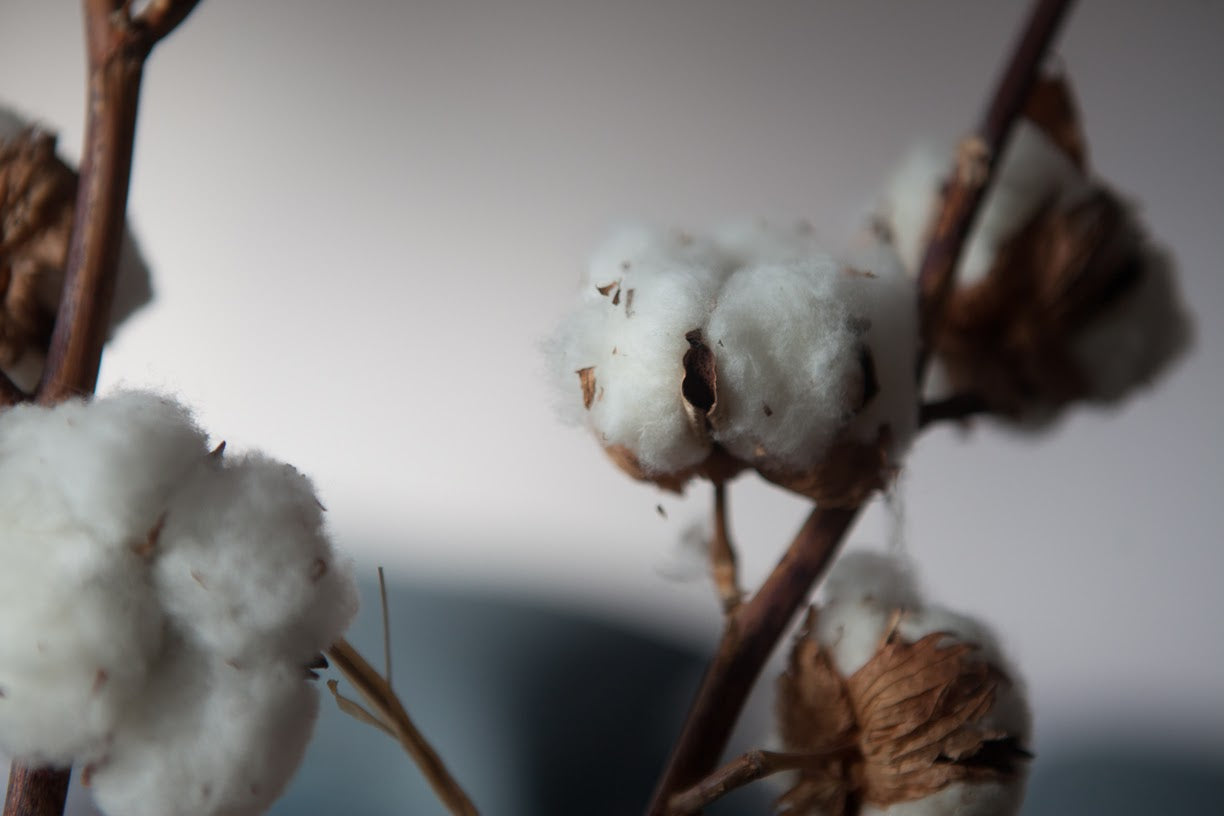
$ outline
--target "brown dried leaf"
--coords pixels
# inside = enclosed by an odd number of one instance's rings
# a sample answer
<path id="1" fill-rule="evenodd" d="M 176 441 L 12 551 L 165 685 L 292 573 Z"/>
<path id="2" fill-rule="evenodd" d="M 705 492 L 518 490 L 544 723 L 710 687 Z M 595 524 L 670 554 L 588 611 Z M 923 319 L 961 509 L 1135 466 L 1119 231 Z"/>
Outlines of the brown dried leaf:
<path id="1" fill-rule="evenodd" d="M 0 143 L 0 364 L 8 365 L 17 362 L 28 348 L 45 349 L 48 345 L 59 294 L 59 281 L 66 259 L 68 241 L 72 223 L 77 182 L 77 175 L 55 155 L 55 137 L 43 131 L 29 128 L 11 139 Z"/>
<path id="2" fill-rule="evenodd" d="M 1068 83 L 1063 76 L 1046 75 L 1037 79 L 1025 105 L 1024 116 L 1041 130 L 1081 171 L 1086 169 L 1086 146 L 1077 106 Z"/>
<path id="3" fill-rule="evenodd" d="M 620 284 L 619 279 L 611 283 L 595 287 L 601 296 L 608 296 L 614 289 L 618 289 Z"/>
<path id="4" fill-rule="evenodd" d="M 579 377 L 583 396 L 584 407 L 589 410 L 594 400 L 596 391 L 596 381 L 594 373 L 594 366 L 582 368 L 576 371 Z"/>

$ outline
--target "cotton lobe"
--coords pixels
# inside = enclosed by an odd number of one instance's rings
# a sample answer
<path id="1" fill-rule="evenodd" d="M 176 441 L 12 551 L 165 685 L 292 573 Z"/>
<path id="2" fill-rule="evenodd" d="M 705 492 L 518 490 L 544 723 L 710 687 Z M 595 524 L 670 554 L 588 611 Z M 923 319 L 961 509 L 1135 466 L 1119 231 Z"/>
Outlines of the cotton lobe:
<path id="1" fill-rule="evenodd" d="M 813 610 L 807 626 L 794 646 L 787 671 L 779 678 L 777 711 L 782 739 L 787 751 L 811 754 L 814 760 L 779 802 L 783 813 L 837 816 L 956 813 L 962 816 L 1003 816 L 1019 812 L 1030 720 L 1022 692 L 989 631 L 969 618 L 922 602 L 904 564 L 880 555 L 854 555 L 843 558 L 831 575 L 824 606 Z"/>
<path id="2" fill-rule="evenodd" d="M 586 422 L 615 461 L 633 475 L 678 490 L 693 474 L 719 479 L 751 466 L 773 481 L 831 504 L 856 502 L 885 480 L 913 432 L 914 291 L 897 261 L 885 250 L 840 262 L 817 248 L 809 227 L 786 228 L 750 222 L 732 226 L 705 237 L 638 227 L 616 233 L 594 254 L 577 304 L 549 343 L 550 367 L 567 415 Z"/>
<path id="3" fill-rule="evenodd" d="M 321 508 L 309 480 L 290 467 L 257 454 L 229 459 L 208 450 L 204 434 L 181 405 L 154 395 L 132 392 L 87 402 L 70 400 L 51 409 L 24 404 L 0 413 L 0 555 L 0 592 L 8 603 L 0 620 L 0 749 L 26 763 L 82 764 L 108 814 L 252 814 L 262 812 L 286 783 L 305 748 L 317 708 L 317 692 L 307 681 L 306 664 L 340 635 L 356 611 L 356 592 L 348 565 L 337 557 L 324 530 Z"/>

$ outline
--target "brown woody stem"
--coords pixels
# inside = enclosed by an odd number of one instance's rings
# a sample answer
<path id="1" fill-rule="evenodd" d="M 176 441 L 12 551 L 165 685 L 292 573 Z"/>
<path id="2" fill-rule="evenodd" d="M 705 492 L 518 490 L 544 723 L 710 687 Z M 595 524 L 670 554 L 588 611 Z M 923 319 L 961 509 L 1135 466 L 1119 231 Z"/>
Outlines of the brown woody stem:
<path id="1" fill-rule="evenodd" d="M 961 163 L 954 172 L 945 193 L 940 213 L 919 269 L 921 346 L 917 370 L 921 381 L 940 319 L 955 282 L 955 270 L 965 243 L 1013 127 L 1024 107 L 1050 45 L 1073 0 L 1037 0 L 977 130 L 962 146 L 970 146 L 974 153 L 971 166 Z"/>
<path id="2" fill-rule="evenodd" d="M 451 813 L 457 816 L 478 816 L 478 811 L 437 754 L 417 728 L 388 682 L 346 640 L 342 638 L 326 651 L 336 668 L 350 681 L 370 706 L 379 721 L 384 724 L 415 762 L 435 793 Z"/>
<path id="3" fill-rule="evenodd" d="M 752 688 L 776 644 L 830 561 L 860 509 L 815 508 L 780 562 L 755 596 L 732 614 L 719 647 L 703 679 L 684 726 L 648 808 L 649 816 L 668 815 L 671 797 L 696 784 L 716 766 Z M 1072 0 L 1037 0 L 973 141 L 985 148 L 977 172 L 955 172 L 919 271 L 919 309 L 922 343 L 916 369 L 921 383 L 933 337 L 954 282 L 956 263 L 993 175 L 995 163 L 1035 81 L 1045 55 Z"/>
<path id="4" fill-rule="evenodd" d="M 131 18 L 128 3 L 118 0 L 83 0 L 88 72 L 86 127 L 74 224 L 69 246 L 63 293 L 43 374 L 34 398 L 41 404 L 50 405 L 70 397 L 94 392 L 111 309 L 125 216 L 140 85 L 144 62 L 153 46 L 189 14 L 199 0 L 154 0 L 139 17 Z M 70 772 L 66 770 L 32 769 L 15 762 L 11 769 L 3 816 L 58 816 L 63 812 Z M 19 395 L 0 381 L 0 400 L 14 399 Z"/>
<path id="5" fill-rule="evenodd" d="M 672 795 L 695 784 L 715 766 L 724 749 L 748 695 L 775 646 L 818 577 L 823 573 L 858 513 L 858 508 L 814 509 L 795 538 L 785 556 L 753 598 L 743 604 L 731 615 L 720 646 L 704 677 L 683 730 L 656 790 L 649 812 L 653 816 L 665 815 Z"/>
<path id="6" fill-rule="evenodd" d="M 670 812 L 676 816 L 687 816 L 695 813 L 732 791 L 758 780 L 783 771 L 803 769 L 822 759 L 809 754 L 783 753 L 759 750 L 753 750 L 722 766 L 693 787 L 674 796 L 669 802 Z"/>

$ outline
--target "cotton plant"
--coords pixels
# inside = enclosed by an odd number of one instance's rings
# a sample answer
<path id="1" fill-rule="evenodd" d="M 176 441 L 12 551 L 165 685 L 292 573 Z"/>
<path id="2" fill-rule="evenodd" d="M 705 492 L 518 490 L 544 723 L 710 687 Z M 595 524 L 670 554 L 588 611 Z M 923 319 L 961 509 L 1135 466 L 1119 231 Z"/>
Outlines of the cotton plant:
<path id="1" fill-rule="evenodd" d="M 1000 96 L 1028 87 L 1009 143 L 991 120 L 954 155 L 917 150 L 886 190 L 869 228 L 838 254 L 818 245 L 811 227 L 748 221 L 702 232 L 641 225 L 619 229 L 593 252 L 573 305 L 544 347 L 564 418 L 586 427 L 613 462 L 633 478 L 678 491 L 698 477 L 714 483 L 714 522 L 707 540 L 713 577 L 723 604 L 727 629 L 649 810 L 651 815 L 697 813 L 735 787 L 784 770 L 792 774 L 777 810 L 796 816 L 1007 816 L 1020 812 L 1029 758 L 1030 718 L 1022 681 L 986 625 L 921 597 L 904 556 L 850 556 L 834 564 L 821 605 L 813 607 L 776 689 L 780 751 L 757 750 L 716 769 L 719 752 L 765 656 L 824 569 L 864 503 L 891 482 L 919 430 L 933 422 L 984 413 L 1021 428 L 1039 431 L 1075 403 L 1116 404 L 1159 376 L 1185 350 L 1190 333 L 1168 253 L 1151 238 L 1132 205 L 1087 169 L 1085 142 L 1066 81 L 1030 66 L 1032 84 L 1002 84 Z M 747 599 L 739 588 L 726 517 L 726 483 L 745 470 L 814 501 L 816 506 L 770 578 Z M 963 253 L 949 249 L 949 236 L 964 234 Z"/>
<path id="2" fill-rule="evenodd" d="M 51 408 L 20 404 L 0 414 L 0 546 L 7 568 L 0 577 L 7 608 L 0 621 L 0 749 L 25 763 L 79 766 L 107 816 L 261 814 L 279 794 L 302 757 L 318 708 L 318 694 L 311 681 L 320 653 L 340 638 L 356 611 L 357 596 L 349 562 L 336 553 L 326 532 L 321 506 L 309 480 L 290 466 L 254 453 L 236 457 L 208 447 L 205 435 L 182 405 L 153 393 L 125 392 L 91 401 L 69 400 Z"/>

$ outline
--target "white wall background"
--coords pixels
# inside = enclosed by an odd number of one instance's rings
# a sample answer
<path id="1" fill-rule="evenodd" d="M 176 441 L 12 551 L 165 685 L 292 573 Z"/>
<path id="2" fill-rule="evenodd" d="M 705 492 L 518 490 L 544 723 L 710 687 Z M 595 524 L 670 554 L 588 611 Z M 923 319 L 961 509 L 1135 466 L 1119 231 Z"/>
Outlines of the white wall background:
<path id="1" fill-rule="evenodd" d="M 298 464 L 318 481 L 339 539 L 403 576 L 502 586 L 692 638 L 711 639 L 717 620 L 708 587 L 660 578 L 685 524 L 704 513 L 708 496 L 662 497 L 611 469 L 588 437 L 555 422 L 535 345 L 569 301 L 585 255 L 610 221 L 636 215 L 697 228 L 738 215 L 809 218 L 834 243 L 842 239 L 902 151 L 920 135 L 953 139 L 973 121 L 1023 12 L 1023 3 L 943 2 L 514 2 L 360 3 L 208 0 L 149 63 L 132 185 L 130 216 L 154 272 L 158 301 L 128 324 L 104 358 L 102 389 L 122 383 L 167 388 L 198 407 L 204 425 L 236 447 L 259 445 Z M 1042 743 L 1103 729 L 1224 753 L 1224 573 L 1221 424 L 1224 255 L 1224 107 L 1218 86 L 1224 74 L 1224 5 L 1203 1 L 1083 0 L 1057 49 L 1079 91 L 1095 168 L 1140 201 L 1153 231 L 1176 250 L 1199 335 L 1194 353 L 1155 389 L 1115 413 L 1079 412 L 1042 439 L 1019 438 L 985 426 L 968 437 L 943 429 L 919 441 L 904 479 L 905 537 L 934 596 L 985 615 L 1003 631 L 1031 681 Z M 60 130 L 63 153 L 79 154 L 83 105 L 80 13 L 72 1 L 6 0 L 0 8 L 0 98 Z M 732 490 L 735 529 L 752 584 L 767 571 L 807 511 L 803 503 L 746 478 Z M 883 544 L 889 527 L 878 507 L 860 526 L 854 541 Z"/>

